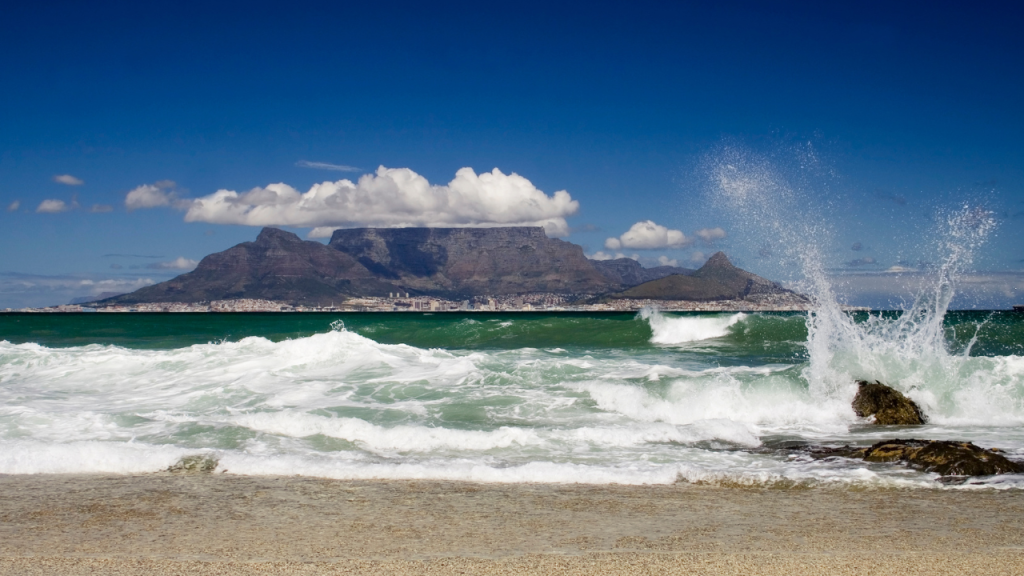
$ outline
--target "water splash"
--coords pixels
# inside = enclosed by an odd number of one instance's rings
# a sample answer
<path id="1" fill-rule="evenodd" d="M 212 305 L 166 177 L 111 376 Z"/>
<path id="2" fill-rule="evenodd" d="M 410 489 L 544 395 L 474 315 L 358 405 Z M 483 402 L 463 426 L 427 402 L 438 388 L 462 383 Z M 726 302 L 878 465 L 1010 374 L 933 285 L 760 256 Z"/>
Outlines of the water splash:
<path id="1" fill-rule="evenodd" d="M 781 264 L 794 264 L 800 275 L 797 288 L 810 296 L 815 305 L 806 318 L 808 335 L 806 344 L 809 361 L 802 372 L 812 396 L 823 402 L 848 401 L 856 391 L 856 379 L 880 380 L 909 394 L 929 412 L 952 415 L 959 409 L 957 400 L 971 384 L 958 376 L 970 347 L 961 354 L 953 354 L 948 347 L 943 320 L 956 291 L 957 278 L 972 264 L 975 255 L 996 227 L 992 212 L 967 204 L 942 214 L 934 231 L 934 248 L 939 264 L 924 272 L 921 286 L 910 307 L 898 313 L 869 315 L 859 320 L 847 311 L 837 298 L 825 266 L 825 251 L 832 242 L 833 221 L 823 215 L 818 191 L 791 184 L 794 179 L 769 159 L 738 147 L 728 147 L 707 164 L 712 202 L 732 212 L 744 228 L 759 237 L 766 246 L 780 246 L 781 253 L 762 249 L 761 256 L 777 258 Z"/>

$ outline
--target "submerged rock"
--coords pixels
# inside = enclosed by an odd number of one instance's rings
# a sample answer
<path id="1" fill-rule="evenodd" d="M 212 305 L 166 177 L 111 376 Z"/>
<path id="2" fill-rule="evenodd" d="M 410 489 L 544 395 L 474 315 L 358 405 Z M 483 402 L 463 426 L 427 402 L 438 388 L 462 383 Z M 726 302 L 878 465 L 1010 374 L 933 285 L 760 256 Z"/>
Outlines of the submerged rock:
<path id="1" fill-rule="evenodd" d="M 874 423 L 880 425 L 921 425 L 925 423 L 925 418 L 917 404 L 898 391 L 877 381 L 873 383 L 865 381 L 858 381 L 859 389 L 853 401 L 852 405 L 857 416 L 864 417 L 875 416 Z"/>
<path id="2" fill-rule="evenodd" d="M 208 454 L 198 454 L 183 457 L 167 469 L 168 472 L 185 473 L 209 473 L 216 469 L 219 460 L 212 455 Z"/>
<path id="3" fill-rule="evenodd" d="M 1024 464 L 1009 460 L 995 449 L 984 449 L 969 442 L 941 441 L 910 439 L 893 439 L 879 442 L 869 447 L 859 448 L 848 447 L 815 450 L 811 452 L 817 457 L 839 456 L 862 459 L 869 462 L 888 462 L 901 463 L 922 471 L 937 473 L 944 477 L 953 476 L 984 476 L 1009 473 L 1024 473 Z"/>

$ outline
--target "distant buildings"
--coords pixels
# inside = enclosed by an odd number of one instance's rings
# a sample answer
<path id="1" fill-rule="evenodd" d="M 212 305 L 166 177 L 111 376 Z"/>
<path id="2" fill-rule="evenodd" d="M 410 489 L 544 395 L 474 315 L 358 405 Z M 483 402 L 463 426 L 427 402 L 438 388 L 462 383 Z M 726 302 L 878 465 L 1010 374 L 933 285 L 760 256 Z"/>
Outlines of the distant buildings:
<path id="1" fill-rule="evenodd" d="M 286 313 L 321 312 L 497 312 L 569 311 L 611 311 L 634 312 L 649 306 L 670 311 L 721 312 L 756 311 L 802 311 L 810 309 L 810 303 L 796 303 L 787 298 L 762 297 L 755 301 L 743 300 L 724 300 L 703 302 L 641 299 L 619 299 L 582 304 L 594 295 L 544 293 L 478 297 L 467 300 L 455 301 L 424 296 L 400 296 L 397 292 L 388 297 L 371 297 L 351 298 L 330 306 L 307 306 L 260 299 L 240 299 L 193 303 L 170 302 L 166 303 L 143 303 L 128 305 L 114 305 L 98 308 L 84 308 L 78 305 L 64 305 L 44 308 L 8 309 L 7 312 L 59 313 L 96 312 L 100 313 L 139 312 L 183 313 L 207 313 L 277 312 Z"/>

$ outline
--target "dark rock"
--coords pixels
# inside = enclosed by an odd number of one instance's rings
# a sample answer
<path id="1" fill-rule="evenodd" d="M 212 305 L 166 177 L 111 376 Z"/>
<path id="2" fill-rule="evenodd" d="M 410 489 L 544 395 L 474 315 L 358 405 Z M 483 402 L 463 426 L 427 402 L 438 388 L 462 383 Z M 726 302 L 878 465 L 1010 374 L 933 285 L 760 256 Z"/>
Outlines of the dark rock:
<path id="1" fill-rule="evenodd" d="M 183 473 L 210 473 L 215 470 L 219 462 L 214 456 L 207 454 L 199 454 L 197 455 L 191 455 L 183 457 L 167 469 L 168 472 Z"/>
<path id="2" fill-rule="evenodd" d="M 501 228 L 445 228 L 341 229 L 334 232 L 329 246 L 352 257 L 372 272 L 413 292 L 449 297 L 463 297 L 547 292 L 551 293 L 594 294 L 605 293 L 614 287 L 585 256 L 581 246 L 547 237 L 542 227 L 505 227 Z"/>
<path id="3" fill-rule="evenodd" d="M 977 476 L 1024 472 L 1024 464 L 1013 462 L 995 450 L 987 450 L 968 442 L 918 440 L 913 439 L 905 440 L 895 439 L 879 442 L 864 450 L 863 459 L 870 462 L 902 462 L 914 468 L 927 472 L 933 472 L 945 476 Z"/>
<path id="4" fill-rule="evenodd" d="M 619 258 L 610 260 L 591 260 L 592 264 L 614 285 L 624 289 L 674 274 L 686 276 L 693 274 L 696 270 L 670 266 L 662 266 L 651 268 L 645 268 L 638 262 L 630 258 Z"/>
<path id="5" fill-rule="evenodd" d="M 910 439 L 893 439 L 879 442 L 869 447 L 859 448 L 846 446 L 838 448 L 814 448 L 809 451 L 814 458 L 826 458 L 836 456 L 864 460 L 870 462 L 887 462 L 900 463 L 925 472 L 937 473 L 944 477 L 967 476 L 983 476 L 1008 473 L 1024 473 L 1024 464 L 1009 460 L 996 449 L 983 449 L 969 442 L 941 441 Z"/>
<path id="6" fill-rule="evenodd" d="M 920 425 L 925 423 L 924 415 L 916 403 L 894 389 L 879 382 L 871 383 L 864 381 L 858 381 L 859 389 L 852 403 L 853 408 L 857 416 L 864 418 L 871 416 L 875 417 L 874 423 L 880 425 Z"/>

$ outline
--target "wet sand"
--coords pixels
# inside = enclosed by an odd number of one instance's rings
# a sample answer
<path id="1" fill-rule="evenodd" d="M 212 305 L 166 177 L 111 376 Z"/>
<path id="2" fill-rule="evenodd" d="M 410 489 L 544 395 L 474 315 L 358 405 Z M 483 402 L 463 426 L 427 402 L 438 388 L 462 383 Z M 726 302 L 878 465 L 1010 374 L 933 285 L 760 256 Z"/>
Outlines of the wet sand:
<path id="1" fill-rule="evenodd" d="M 246 477 L 223 474 L 178 475 L 163 473 L 137 476 L 0 476 L 0 574 L 636 574 L 1024 574 L 1024 492 L 980 491 L 725 488 L 693 485 L 655 486 L 506 485 L 429 481 L 342 481 L 297 477 Z"/>

